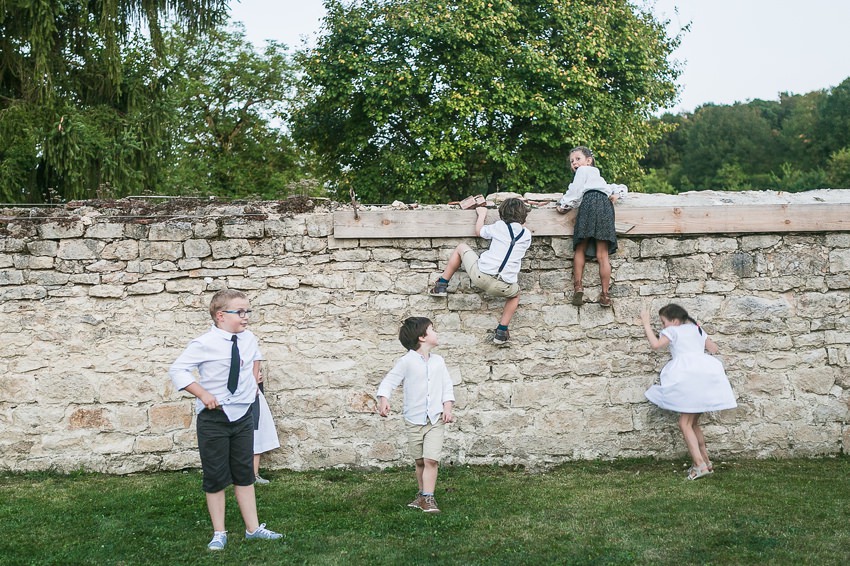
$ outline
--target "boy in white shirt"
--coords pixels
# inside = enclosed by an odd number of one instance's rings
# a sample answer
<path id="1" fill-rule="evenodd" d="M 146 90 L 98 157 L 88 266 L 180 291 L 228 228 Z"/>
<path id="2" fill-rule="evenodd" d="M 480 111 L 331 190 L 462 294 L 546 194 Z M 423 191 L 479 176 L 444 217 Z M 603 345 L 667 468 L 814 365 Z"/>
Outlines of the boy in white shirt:
<path id="1" fill-rule="evenodd" d="M 203 474 L 203 488 L 215 535 L 208 545 L 208 550 L 223 550 L 227 542 L 225 523 L 225 488 L 232 483 L 238 505 L 246 527 L 245 539 L 277 539 L 283 536 L 268 529 L 258 521 L 254 486 L 253 457 L 254 423 L 251 406 L 257 395 L 257 384 L 254 374 L 254 361 L 262 359 L 256 336 L 246 328 L 251 311 L 247 296 L 240 291 L 224 289 L 214 294 L 208 308 L 214 324 L 207 333 L 191 341 L 169 370 L 171 381 L 178 390 L 185 390 L 196 397 L 197 427 L 198 444 Z M 200 379 L 196 381 L 194 374 L 197 370 Z"/>
<path id="2" fill-rule="evenodd" d="M 492 296 L 507 298 L 499 324 L 494 333 L 493 342 L 498 345 L 505 344 L 510 338 L 508 326 L 519 305 L 519 293 L 518 276 L 521 266 L 521 260 L 531 244 L 531 232 L 523 227 L 527 216 L 528 210 L 524 202 L 516 198 L 511 198 L 504 201 L 499 207 L 500 220 L 490 225 L 484 226 L 487 212 L 486 208 L 476 208 L 477 216 L 475 231 L 477 236 L 491 241 L 489 249 L 480 256 L 466 244 L 459 244 L 452 253 L 445 269 L 430 292 L 431 296 L 442 297 L 447 296 L 448 281 L 461 265 L 468 274 L 473 286 Z"/>
<path id="3" fill-rule="evenodd" d="M 446 365 L 442 357 L 430 351 L 439 344 L 437 335 L 430 320 L 424 317 L 410 317 L 404 321 L 399 332 L 399 340 L 408 351 L 406 355 L 400 358 L 379 385 L 377 393 L 380 415 L 385 418 L 390 412 L 389 399 L 394 389 L 403 382 L 404 399 L 403 414 L 407 431 L 409 448 L 415 462 L 417 483 L 419 490 L 417 496 L 408 506 L 429 513 L 440 513 L 434 495 L 444 435 L 444 423 L 453 422 L 454 418 L 452 411 L 454 402 L 453 387 Z"/>

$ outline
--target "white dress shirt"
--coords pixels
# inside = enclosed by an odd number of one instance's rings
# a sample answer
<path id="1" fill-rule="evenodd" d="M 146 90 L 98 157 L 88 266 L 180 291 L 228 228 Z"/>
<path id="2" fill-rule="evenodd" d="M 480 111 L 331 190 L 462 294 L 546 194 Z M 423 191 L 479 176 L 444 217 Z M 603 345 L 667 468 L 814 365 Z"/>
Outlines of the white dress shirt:
<path id="1" fill-rule="evenodd" d="M 568 190 L 559 201 L 559 205 L 566 207 L 575 208 L 580 205 L 584 193 L 589 190 L 596 190 L 605 193 L 609 198 L 612 194 L 616 194 L 618 198 L 623 198 L 628 191 L 626 185 L 614 184 L 608 184 L 601 175 L 598 168 L 591 166 L 581 166 L 576 170 L 573 182 L 569 186 Z"/>
<path id="2" fill-rule="evenodd" d="M 256 336 L 248 330 L 235 334 L 240 356 L 240 372 L 236 391 L 231 394 L 227 387 L 231 360 L 232 338 L 233 334 L 213 325 L 208 332 L 192 341 L 169 369 L 169 375 L 176 388 L 181 391 L 196 381 L 194 371 L 199 375 L 199 384 L 216 398 L 230 421 L 238 420 L 249 410 L 256 397 L 258 388 L 253 373 L 253 361 L 262 359 Z M 196 404 L 196 412 L 200 413 L 206 407 L 198 398 Z"/>
<path id="3" fill-rule="evenodd" d="M 442 357 L 431 352 L 427 360 L 414 350 L 409 350 L 407 354 L 400 358 L 379 385 L 377 396 L 389 398 L 396 387 L 403 382 L 403 393 L 404 397 L 403 416 L 410 424 L 425 425 L 429 421 L 434 425 L 443 410 L 443 403 L 454 400 L 453 387 L 448 370 Z"/>
<path id="4" fill-rule="evenodd" d="M 509 250 L 511 239 L 507 225 L 504 221 L 500 220 L 494 223 L 483 226 L 480 232 L 480 237 L 491 241 L 489 249 L 481 254 L 478 264 L 478 268 L 482 273 L 493 276 L 499 275 L 504 282 L 512 284 L 517 282 L 522 260 L 531 243 L 531 232 L 518 223 L 511 223 L 514 237 L 518 236 L 523 229 L 524 232 L 512 249 L 508 260 L 500 275 L 498 270 Z"/>

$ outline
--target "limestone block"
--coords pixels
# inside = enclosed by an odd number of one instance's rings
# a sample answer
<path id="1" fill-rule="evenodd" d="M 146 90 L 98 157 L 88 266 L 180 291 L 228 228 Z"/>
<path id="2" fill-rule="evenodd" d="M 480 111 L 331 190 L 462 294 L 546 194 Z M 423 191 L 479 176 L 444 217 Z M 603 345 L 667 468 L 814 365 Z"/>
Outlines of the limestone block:
<path id="1" fill-rule="evenodd" d="M 370 257 L 376 261 L 383 262 L 390 262 L 400 260 L 402 257 L 402 250 L 391 248 L 373 248 L 370 250 L 362 250 L 367 252 L 367 255 L 358 261 L 366 261 L 371 258 Z M 357 261 L 359 260 L 355 257 L 346 259 L 346 260 Z M 334 254 L 335 260 L 339 260 L 336 254 Z"/>
<path id="2" fill-rule="evenodd" d="M 38 240 L 27 242 L 26 247 L 30 254 L 37 256 L 42 256 L 55 257 L 58 252 L 58 242 L 50 240 Z"/>
<path id="3" fill-rule="evenodd" d="M 242 277 L 227 277 L 227 286 L 230 288 L 245 291 L 264 289 L 266 286 L 265 282 L 259 279 L 246 278 Z"/>
<path id="4" fill-rule="evenodd" d="M 324 214 L 310 214 L 305 216 L 306 232 L 308 236 L 324 238 L 333 233 L 333 219 L 332 215 Z"/>
<path id="5" fill-rule="evenodd" d="M 779 245 L 782 241 L 782 237 L 777 235 L 748 235 L 740 237 L 740 246 L 743 251 L 751 251 L 759 249 L 769 249 Z"/>
<path id="6" fill-rule="evenodd" d="M 668 273 L 666 261 L 649 259 L 641 261 L 627 261 L 618 266 L 614 273 L 615 281 L 651 280 L 655 285 L 668 280 Z"/>
<path id="7" fill-rule="evenodd" d="M 773 299 L 750 296 L 734 297 L 729 298 L 723 312 L 725 317 L 734 320 L 770 320 L 778 318 L 783 319 L 788 318 L 791 314 L 791 308 L 786 298 Z"/>
<path id="8" fill-rule="evenodd" d="M 125 288 L 128 295 L 151 295 L 161 293 L 164 289 L 164 283 L 157 281 L 146 281 L 129 285 Z"/>
<path id="9" fill-rule="evenodd" d="M 391 462 L 400 458 L 401 454 L 394 444 L 387 442 L 374 442 L 371 445 L 367 453 L 367 458 L 383 462 Z"/>
<path id="10" fill-rule="evenodd" d="M 338 239 L 333 237 L 333 235 L 330 235 L 327 237 L 328 247 L 329 250 L 352 248 L 359 247 L 359 239 Z"/>
<path id="11" fill-rule="evenodd" d="M 66 260 L 97 259 L 106 245 L 103 241 L 88 239 L 69 239 L 69 240 L 60 240 L 56 256 Z"/>
<path id="12" fill-rule="evenodd" d="M 81 274 L 71 274 L 68 280 L 72 283 L 80 285 L 95 285 L 100 283 L 101 278 L 100 274 L 92 273 L 85 273 Z"/>
<path id="13" fill-rule="evenodd" d="M 269 219 L 265 221 L 264 228 L 266 237 L 278 238 L 283 237 L 298 236 L 302 236 L 307 234 L 306 220 L 304 216 L 298 216 L 280 219 Z"/>
<path id="14" fill-rule="evenodd" d="M 142 241 L 139 245 L 139 258 L 145 260 L 158 260 L 175 261 L 183 257 L 183 244 L 179 241 Z"/>
<path id="15" fill-rule="evenodd" d="M 199 239 L 190 239 L 183 242 L 184 256 L 187 258 L 202 258 L 210 256 L 212 253 L 211 247 L 207 240 Z"/>
<path id="16" fill-rule="evenodd" d="M 300 282 L 298 278 L 294 276 L 283 276 L 279 277 L 272 277 L 266 280 L 267 285 L 273 288 L 296 289 L 300 286 Z"/>
<path id="17" fill-rule="evenodd" d="M 182 293 L 201 294 L 206 289 L 206 285 L 203 280 L 182 278 L 165 282 L 165 290 L 170 293 Z"/>
<path id="18" fill-rule="evenodd" d="M 0 270 L 0 285 L 19 285 L 23 284 L 25 280 L 23 271 L 3 269 L 5 270 Z"/>
<path id="19" fill-rule="evenodd" d="M 42 299 L 47 296 L 47 291 L 44 287 L 35 285 L 23 285 L 21 286 L 0 288 L 0 302 L 16 300 L 33 300 Z"/>
<path id="20" fill-rule="evenodd" d="M 355 278 L 354 289 L 358 291 L 387 291 L 392 287 L 393 283 L 390 277 L 382 273 L 376 272 L 369 272 L 367 273 L 355 273 Z"/>
<path id="21" fill-rule="evenodd" d="M 133 435 L 124 434 L 117 432 L 100 432 L 96 437 L 91 447 L 92 452 L 96 454 L 128 454 L 132 453 L 136 437 Z"/>
<path id="22" fill-rule="evenodd" d="M 233 239 L 229 240 L 215 241 L 210 242 L 213 259 L 233 258 L 245 255 L 250 254 L 251 250 L 249 242 L 245 239 Z"/>
<path id="23" fill-rule="evenodd" d="M 202 261 L 198 258 L 193 258 L 189 259 L 183 258 L 185 259 L 178 260 L 177 264 L 178 268 L 182 271 L 189 271 L 198 269 L 202 267 Z"/>
<path id="24" fill-rule="evenodd" d="M 85 266 L 86 271 L 94 273 L 107 273 L 126 270 L 127 264 L 121 261 L 100 260 Z"/>
<path id="25" fill-rule="evenodd" d="M 724 253 L 732 253 L 738 251 L 738 242 L 736 238 L 718 237 L 713 238 L 701 238 L 697 240 L 697 251 L 704 253 L 711 253 L 715 254 Z"/>
<path id="26" fill-rule="evenodd" d="M 833 249 L 829 254 L 829 273 L 841 273 L 850 271 L 850 249 L 842 248 L 844 249 Z"/>
<path id="27" fill-rule="evenodd" d="M 226 238 L 244 239 L 247 238 L 262 238 L 264 234 L 264 222 L 261 220 L 245 220 L 237 223 L 223 223 L 222 228 L 222 235 Z"/>
<path id="28" fill-rule="evenodd" d="M 346 467 L 357 465 L 357 457 L 355 449 L 348 445 L 344 446 L 331 446 L 318 448 L 304 452 L 304 464 L 309 468 L 323 468 Z"/>
<path id="29" fill-rule="evenodd" d="M 152 263 L 148 260 L 143 261 L 128 261 L 127 266 L 127 271 L 131 273 L 147 274 L 152 273 Z"/>
<path id="30" fill-rule="evenodd" d="M 394 293 L 411 295 L 415 295 L 423 293 L 428 289 L 428 282 L 427 275 L 416 273 L 403 274 L 395 278 L 394 283 L 391 288 Z"/>
<path id="31" fill-rule="evenodd" d="M 194 401 L 190 402 L 184 402 L 155 405 L 149 408 L 150 430 L 153 433 L 160 433 L 178 430 L 187 429 L 192 424 Z"/>
<path id="32" fill-rule="evenodd" d="M 327 240 L 322 238 L 316 238 L 301 236 L 288 236 L 285 241 L 285 250 L 289 253 L 301 253 L 305 252 L 314 253 L 324 251 L 327 247 Z"/>
<path id="33" fill-rule="evenodd" d="M 342 262 L 363 262 L 371 260 L 374 253 L 368 249 L 356 248 L 358 249 L 348 249 L 338 250 L 332 253 L 333 261 Z M 399 250 L 384 250 L 387 251 L 394 252 L 400 254 Z M 385 258 L 383 261 L 387 261 Z"/>
<path id="34" fill-rule="evenodd" d="M 0 250 L 7 252 L 22 252 L 26 250 L 26 245 L 28 240 L 21 239 L 9 236 L 0 239 Z M 10 224 L 6 225 L 8 231 L 14 226 Z"/>
<path id="35" fill-rule="evenodd" d="M 45 271 L 30 271 L 25 279 L 27 283 L 46 286 L 57 286 L 64 285 L 70 281 L 70 274 Z"/>
<path id="36" fill-rule="evenodd" d="M 353 392 L 349 395 L 348 402 L 348 412 L 355 413 L 377 414 L 377 402 L 374 396 L 371 392 L 359 391 L 361 392 Z"/>
<path id="37" fill-rule="evenodd" d="M 447 302 L 449 311 L 478 311 L 482 309 L 483 302 L 482 297 L 478 294 L 469 294 L 465 293 L 461 294 L 454 294 L 450 292 Z M 435 306 L 443 300 L 436 298 L 432 298 Z"/>
<path id="38" fill-rule="evenodd" d="M 169 221 L 171 222 L 151 224 L 149 229 L 148 240 L 155 241 L 176 241 L 181 242 L 192 238 L 194 233 L 192 223 L 188 222 L 182 222 Z"/>
<path id="39" fill-rule="evenodd" d="M 83 236 L 85 227 L 80 220 L 72 221 L 46 222 L 38 226 L 38 231 L 39 237 L 43 239 L 54 239 L 79 238 Z"/>
<path id="40" fill-rule="evenodd" d="M 640 257 L 645 258 L 668 257 L 674 256 L 689 255 L 696 253 L 698 240 L 694 239 L 653 238 L 652 238 L 641 241 L 640 247 Z"/>
<path id="41" fill-rule="evenodd" d="M 112 423 L 110 422 L 108 412 L 106 408 L 93 406 L 89 407 L 81 407 L 70 407 L 71 411 L 68 420 L 68 426 L 70 430 L 83 429 L 106 430 L 112 430 Z"/>
<path id="42" fill-rule="evenodd" d="M 118 272 L 113 272 L 101 275 L 100 283 L 107 285 L 121 285 L 137 283 L 140 279 L 140 275 L 136 273 Z"/>
<path id="43" fill-rule="evenodd" d="M 149 228 L 147 224 L 131 223 L 124 224 L 124 237 L 133 240 L 143 240 L 147 239 Z"/>
<path id="44" fill-rule="evenodd" d="M 579 309 L 571 305 L 563 304 L 564 305 L 548 306 L 542 307 L 540 311 L 543 317 L 542 321 L 545 326 L 549 328 L 554 327 L 578 325 L 579 319 Z"/>
<path id="45" fill-rule="evenodd" d="M 89 296 L 100 298 L 119 298 L 124 296 L 124 289 L 123 285 L 95 285 L 89 289 Z"/>
<path id="46" fill-rule="evenodd" d="M 87 238 L 100 239 L 115 240 L 123 238 L 125 234 L 125 224 L 121 222 L 113 222 L 106 221 L 102 222 L 96 222 L 85 229 L 85 235 Z"/>
<path id="47" fill-rule="evenodd" d="M 18 360 L 13 367 L 14 374 L 9 374 L 5 372 L 0 373 L 0 388 L 3 392 L 2 402 L 11 403 L 32 403 L 37 401 L 37 395 L 34 375 L 19 375 L 36 370 L 43 366 L 33 367 L 24 360 Z"/>

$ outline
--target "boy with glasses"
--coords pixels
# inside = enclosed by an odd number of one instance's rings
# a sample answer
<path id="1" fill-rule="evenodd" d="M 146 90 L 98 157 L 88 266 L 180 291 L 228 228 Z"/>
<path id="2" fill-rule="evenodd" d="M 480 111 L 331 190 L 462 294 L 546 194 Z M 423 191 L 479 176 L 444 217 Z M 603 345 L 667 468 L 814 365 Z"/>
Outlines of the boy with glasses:
<path id="1" fill-rule="evenodd" d="M 207 333 L 191 341 L 185 350 L 172 365 L 169 371 L 170 378 L 177 389 L 187 391 L 196 397 L 197 434 L 207 506 L 214 529 L 214 535 L 208 546 L 208 550 L 223 550 L 227 542 L 225 523 L 225 488 L 232 483 L 238 505 L 246 527 L 246 539 L 277 539 L 283 536 L 258 523 L 254 486 L 253 457 L 254 426 L 251 406 L 257 396 L 257 384 L 253 371 L 255 361 L 262 359 L 257 339 L 247 328 L 250 311 L 248 297 L 240 291 L 225 289 L 217 292 L 211 299 L 209 310 L 214 323 Z M 196 382 L 194 371 L 200 376 Z"/>

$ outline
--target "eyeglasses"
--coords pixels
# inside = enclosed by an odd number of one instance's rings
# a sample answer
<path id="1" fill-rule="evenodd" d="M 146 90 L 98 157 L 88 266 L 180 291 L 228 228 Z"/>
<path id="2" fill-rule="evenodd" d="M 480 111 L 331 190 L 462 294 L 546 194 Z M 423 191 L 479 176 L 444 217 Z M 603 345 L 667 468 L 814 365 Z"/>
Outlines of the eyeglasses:
<path id="1" fill-rule="evenodd" d="M 250 310 L 245 310 L 239 309 L 241 310 L 227 310 L 219 311 L 225 313 L 238 315 L 241 318 L 245 318 L 249 317 L 252 313 L 253 311 L 249 309 Z"/>

